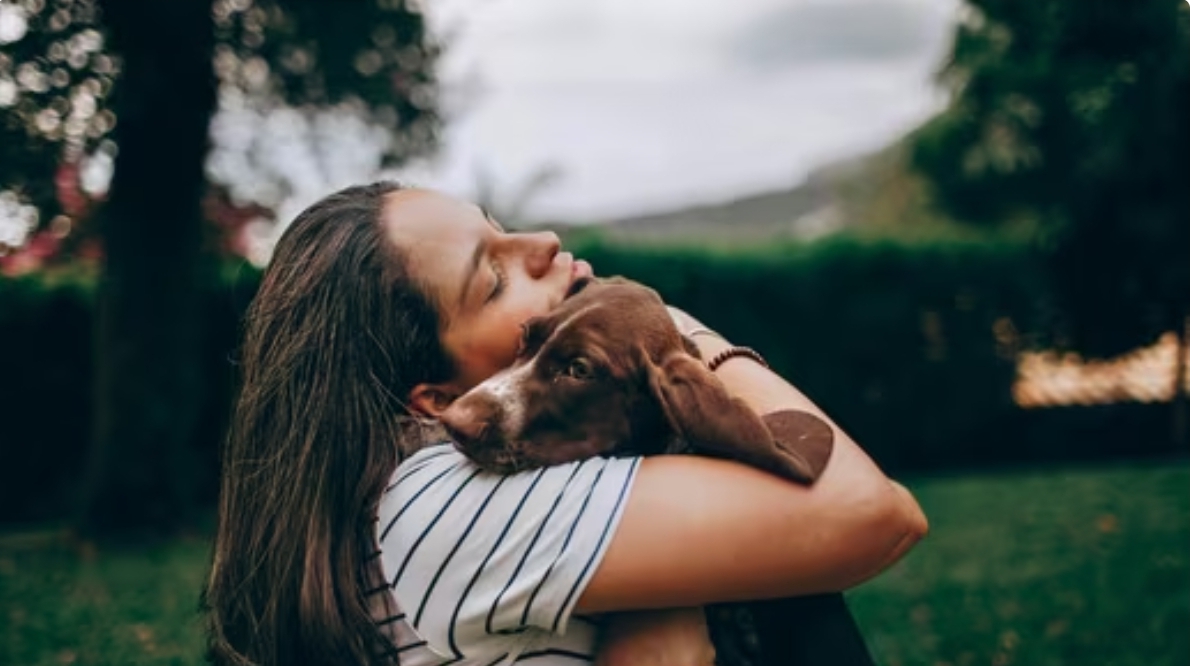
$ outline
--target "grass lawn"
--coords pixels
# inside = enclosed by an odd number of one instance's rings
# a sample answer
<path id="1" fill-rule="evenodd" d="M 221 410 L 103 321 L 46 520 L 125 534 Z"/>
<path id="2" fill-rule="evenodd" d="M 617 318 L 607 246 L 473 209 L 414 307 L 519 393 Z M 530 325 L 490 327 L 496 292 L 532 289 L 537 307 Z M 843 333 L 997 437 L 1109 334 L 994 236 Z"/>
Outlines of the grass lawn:
<path id="1" fill-rule="evenodd" d="M 851 603 L 880 662 L 885 665 L 1132 665 L 1157 666 L 1190 664 L 1190 464 L 1026 473 L 925 480 L 910 484 L 931 518 L 932 535 L 896 568 L 850 594 Z M 22 544 L 9 537 L 0 541 L 0 664 L 193 664 L 201 662 L 201 632 L 195 613 L 197 594 L 206 564 L 208 543 L 200 539 L 181 540 L 160 547 L 79 555 L 56 546 Z"/>
<path id="2" fill-rule="evenodd" d="M 910 485 L 931 520 L 931 535 L 897 566 L 849 595 L 850 603 L 875 654 L 885 666 L 995 665 L 1166 666 L 1190 664 L 1190 467 L 1183 463 L 1174 465 L 1019 474 L 989 477 L 924 480 Z"/>

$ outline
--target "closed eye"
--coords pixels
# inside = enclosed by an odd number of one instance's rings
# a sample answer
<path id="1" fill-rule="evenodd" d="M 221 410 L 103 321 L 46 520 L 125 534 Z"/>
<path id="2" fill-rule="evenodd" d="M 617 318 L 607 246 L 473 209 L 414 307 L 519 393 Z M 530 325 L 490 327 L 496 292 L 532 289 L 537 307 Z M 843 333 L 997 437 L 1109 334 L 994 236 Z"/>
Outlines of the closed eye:
<path id="1" fill-rule="evenodd" d="M 499 262 L 492 262 L 492 268 L 495 275 L 495 279 L 492 290 L 489 294 L 485 302 L 491 302 L 500 296 L 503 292 L 507 283 L 507 275 L 503 268 Z"/>

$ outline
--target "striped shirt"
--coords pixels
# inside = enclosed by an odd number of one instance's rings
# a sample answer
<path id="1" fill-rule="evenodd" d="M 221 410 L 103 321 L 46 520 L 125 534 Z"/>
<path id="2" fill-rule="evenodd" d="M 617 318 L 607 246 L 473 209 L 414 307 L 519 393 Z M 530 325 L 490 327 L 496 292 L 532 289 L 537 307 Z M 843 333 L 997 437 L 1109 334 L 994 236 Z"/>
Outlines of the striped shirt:
<path id="1" fill-rule="evenodd" d="M 598 620 L 571 615 L 575 604 L 601 561 L 623 511 L 640 460 L 598 458 L 505 476 L 482 472 L 448 443 L 423 449 L 400 465 L 378 508 L 377 534 L 383 582 L 374 593 L 392 592 L 386 617 L 375 617 L 397 646 L 403 666 L 458 664 L 462 666 L 525 663 L 535 666 L 569 666 L 592 662 Z"/>

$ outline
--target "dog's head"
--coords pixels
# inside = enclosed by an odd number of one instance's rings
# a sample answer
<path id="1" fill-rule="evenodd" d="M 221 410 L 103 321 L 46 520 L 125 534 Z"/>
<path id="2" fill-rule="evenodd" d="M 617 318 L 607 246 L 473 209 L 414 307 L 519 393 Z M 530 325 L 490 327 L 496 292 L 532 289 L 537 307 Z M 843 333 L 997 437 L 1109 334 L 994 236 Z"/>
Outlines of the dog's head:
<path id="1" fill-rule="evenodd" d="M 697 451 L 737 459 L 795 480 L 810 483 L 825 464 L 825 457 L 809 462 L 803 453 L 785 445 L 748 406 L 729 395 L 719 381 L 697 357 L 697 348 L 679 333 L 659 295 L 642 284 L 619 278 L 593 279 L 548 315 L 531 320 L 525 326 L 520 353 L 513 366 L 486 380 L 459 398 L 441 415 L 442 422 L 462 451 L 483 468 L 503 473 L 579 460 L 599 455 L 663 453 L 687 445 Z M 829 426 L 795 419 L 794 444 L 806 442 L 806 427 L 814 432 L 818 444 L 825 428 L 828 445 L 832 436 Z"/>

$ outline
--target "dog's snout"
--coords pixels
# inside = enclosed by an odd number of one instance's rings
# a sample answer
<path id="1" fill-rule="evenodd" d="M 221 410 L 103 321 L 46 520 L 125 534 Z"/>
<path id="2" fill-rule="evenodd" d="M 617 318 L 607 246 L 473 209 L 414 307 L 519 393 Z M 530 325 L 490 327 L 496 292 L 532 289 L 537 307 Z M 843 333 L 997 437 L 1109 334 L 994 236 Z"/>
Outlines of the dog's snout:
<path id="1" fill-rule="evenodd" d="M 495 406 L 487 401 L 472 399 L 468 395 L 453 402 L 440 416 L 440 420 L 447 431 L 458 444 L 465 447 L 481 443 L 497 416 Z"/>

